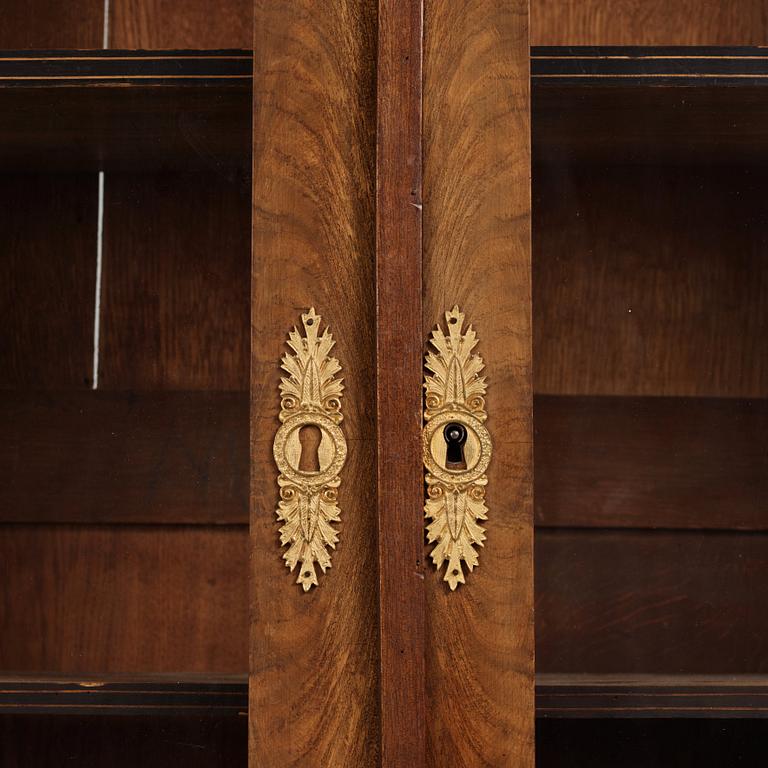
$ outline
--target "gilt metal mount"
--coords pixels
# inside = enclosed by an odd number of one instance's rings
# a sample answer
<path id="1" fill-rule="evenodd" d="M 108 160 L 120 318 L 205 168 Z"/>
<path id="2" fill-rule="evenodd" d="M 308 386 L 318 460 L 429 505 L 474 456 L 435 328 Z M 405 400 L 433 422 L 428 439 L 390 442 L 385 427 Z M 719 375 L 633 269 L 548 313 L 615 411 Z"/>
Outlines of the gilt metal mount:
<path id="1" fill-rule="evenodd" d="M 465 315 L 455 306 L 445 314 L 447 336 L 439 324 L 433 331 L 425 361 L 425 401 L 423 439 L 423 459 L 426 472 L 427 499 L 425 505 L 427 541 L 434 546 L 430 556 L 438 570 L 447 562 L 444 578 L 452 590 L 465 583 L 464 564 L 470 572 L 479 562 L 476 546 L 483 546 L 485 532 L 479 521 L 486 521 L 488 509 L 485 504 L 486 472 L 491 459 L 492 447 L 490 435 L 484 424 L 487 418 L 485 407 L 486 379 L 480 375 L 484 368 L 483 359 L 472 351 L 479 341 L 471 325 L 463 332 Z"/>
<path id="2" fill-rule="evenodd" d="M 340 522 L 340 509 L 337 502 L 341 471 L 346 460 L 347 446 L 340 424 L 343 418 L 341 411 L 342 379 L 335 376 L 342 370 L 339 361 L 328 355 L 335 343 L 328 327 L 320 334 L 321 317 L 311 308 L 301 316 L 304 335 L 294 326 L 286 341 L 292 351 L 282 356 L 281 367 L 286 374 L 280 382 L 281 408 L 279 418 L 282 423 L 275 436 L 273 446 L 274 459 L 280 472 L 278 479 L 280 495 L 277 517 L 283 524 L 280 530 L 280 544 L 289 548 L 282 556 L 291 572 L 299 565 L 297 582 L 306 592 L 318 584 L 315 563 L 324 573 L 331 565 L 331 552 L 338 541 L 338 533 L 332 524 Z"/>

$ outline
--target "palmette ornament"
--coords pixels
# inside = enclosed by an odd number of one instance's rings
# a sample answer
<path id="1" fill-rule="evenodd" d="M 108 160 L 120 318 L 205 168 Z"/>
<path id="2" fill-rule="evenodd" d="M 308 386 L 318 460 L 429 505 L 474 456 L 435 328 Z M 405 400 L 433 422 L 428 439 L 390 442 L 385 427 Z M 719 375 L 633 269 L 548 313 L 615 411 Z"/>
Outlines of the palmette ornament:
<path id="1" fill-rule="evenodd" d="M 423 439 L 423 456 L 426 473 L 427 498 L 425 506 L 427 542 L 435 545 L 430 555 L 438 571 L 446 564 L 444 579 L 452 590 L 465 582 L 464 565 L 471 572 L 479 563 L 477 547 L 483 546 L 485 531 L 480 522 L 487 519 L 488 509 L 485 504 L 486 472 L 490 462 L 492 449 L 490 435 L 483 423 L 488 419 L 485 408 L 486 380 L 481 374 L 485 367 L 482 358 L 472 352 L 479 341 L 471 325 L 463 331 L 465 315 L 455 306 L 445 314 L 447 336 L 439 324 L 432 332 L 425 360 L 425 401 Z"/>
<path id="2" fill-rule="evenodd" d="M 299 568 L 297 581 L 305 592 L 318 585 L 316 565 L 324 572 L 331 566 L 331 552 L 338 541 L 338 533 L 333 524 L 341 521 L 341 511 L 338 505 L 338 493 L 341 482 L 339 474 L 346 460 L 347 448 L 345 437 L 339 425 L 342 421 L 341 404 L 343 380 L 335 376 L 342 370 L 338 359 L 328 356 L 335 343 L 328 327 L 320 334 L 321 317 L 311 308 L 301 316 L 304 335 L 294 326 L 286 341 L 292 351 L 282 356 L 281 367 L 286 374 L 280 382 L 281 408 L 279 418 L 282 423 L 274 438 L 273 453 L 279 472 L 278 483 L 280 494 L 277 517 L 283 524 L 280 529 L 280 545 L 289 547 L 282 556 L 291 572 Z M 318 436 L 310 465 L 302 454 L 307 448 L 306 431 Z"/>

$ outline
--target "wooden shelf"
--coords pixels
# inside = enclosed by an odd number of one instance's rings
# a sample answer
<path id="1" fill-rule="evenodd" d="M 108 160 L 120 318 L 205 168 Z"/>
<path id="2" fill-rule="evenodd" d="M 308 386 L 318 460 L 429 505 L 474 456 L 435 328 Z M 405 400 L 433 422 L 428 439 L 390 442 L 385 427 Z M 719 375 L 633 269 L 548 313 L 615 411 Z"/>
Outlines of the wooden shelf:
<path id="1" fill-rule="evenodd" d="M 533 47 L 531 60 L 534 163 L 573 161 L 583 162 L 660 163 L 704 162 L 714 164 L 765 162 L 767 157 L 765 136 L 768 129 L 768 102 L 765 98 L 765 88 L 768 83 L 768 54 L 764 48 L 725 48 L 677 47 L 671 48 L 601 47 Z"/>
<path id="2" fill-rule="evenodd" d="M 247 766 L 247 713 L 248 697 L 246 676 L 219 678 L 184 676 L 148 677 L 36 678 L 0 675 L 0 763 L 5 766 L 27 766 L 31 768 L 64 764 L 129 768 L 139 765 L 149 768 L 183 764 L 189 768 L 210 768 L 214 766 Z"/>
<path id="3" fill-rule="evenodd" d="M 537 718 L 768 718 L 768 676 L 669 676 L 641 675 L 637 676 L 559 675 L 537 675 L 536 696 Z"/>
<path id="4" fill-rule="evenodd" d="M 538 528 L 535 537 L 536 660 L 540 672 L 615 674 L 768 674 L 768 652 L 764 586 L 768 579 L 768 534 L 763 532 L 546 528 Z"/>
<path id="5" fill-rule="evenodd" d="M 238 392 L 119 392 L 82 390 L 50 392 L 2 392 L 0 399 L 0 465 L 10 468 L 4 483 L 0 484 L 0 522 L 220 524 L 248 524 L 248 393 Z"/>
<path id="6" fill-rule="evenodd" d="M 94 51 L 5 51 L 0 58 L 0 168 L 7 170 L 128 170 L 140 168 L 199 168 L 247 172 L 250 158 L 252 55 L 250 51 Z M 768 56 L 762 48 L 699 48 L 535 47 L 531 52 L 534 162 L 561 162 L 564 157 L 583 161 L 640 162 L 759 162 L 763 156 L 768 125 L 768 103 L 763 94 L 768 81 Z"/>
<path id="7" fill-rule="evenodd" d="M 538 396 L 534 399 L 535 451 L 535 505 L 537 526 L 562 527 L 662 528 L 767 530 L 766 503 L 768 496 L 768 454 L 765 449 L 765 436 L 768 432 L 768 399 L 639 397 Z"/>
<path id="8" fill-rule="evenodd" d="M 246 716 L 248 703 L 248 687 L 245 675 L 220 678 L 197 676 L 172 677 L 155 675 L 146 677 L 132 676 L 118 676 L 86 678 L 54 677 L 34 678 L 18 676 L 0 676 L 0 714 L 136 715 L 149 716 L 179 715 L 190 716 L 212 715 L 219 716 Z"/>
<path id="9" fill-rule="evenodd" d="M 222 171 L 248 171 L 250 152 L 251 76 L 252 54 L 246 51 L 98 51 L 4 51 L 0 57 L 0 167 L 4 170 L 130 170 L 150 168 L 197 168 Z"/>

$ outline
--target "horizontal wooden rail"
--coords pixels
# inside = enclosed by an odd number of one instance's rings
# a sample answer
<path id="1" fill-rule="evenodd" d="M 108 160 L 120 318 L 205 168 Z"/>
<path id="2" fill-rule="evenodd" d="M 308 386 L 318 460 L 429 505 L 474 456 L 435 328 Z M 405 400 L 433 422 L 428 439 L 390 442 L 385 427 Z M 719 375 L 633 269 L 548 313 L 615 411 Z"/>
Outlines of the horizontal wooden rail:
<path id="1" fill-rule="evenodd" d="M 768 718 L 768 676 L 699 676 L 677 675 L 672 676 L 646 675 L 635 676 L 574 674 L 570 675 L 538 675 L 537 680 L 537 716 L 548 718 Z"/>
<path id="2" fill-rule="evenodd" d="M 251 51 L 8 51 L 0 55 L 0 167 L 4 169 L 113 170 L 165 167 L 248 170 L 250 163 L 252 56 Z M 581 158 L 606 160 L 618 152 L 622 161 L 701 159 L 725 161 L 752 158 L 763 144 L 768 118 L 763 90 L 768 84 L 768 58 L 761 48 L 544 48 L 531 48 L 532 117 L 534 162 L 575 153 Z"/>
<path id="3" fill-rule="evenodd" d="M 41 171 L 186 169 L 248 172 L 250 159 L 252 63 L 251 51 L 7 51 L 0 54 L 0 169 Z"/>
<path id="4" fill-rule="evenodd" d="M 703 676 L 683 675 L 639 675 L 539 674 L 536 683 L 536 709 L 538 718 L 768 718 L 768 675 Z M 0 679 L 0 714 L 41 714 L 191 716 L 241 717 L 247 713 L 247 680 L 245 675 L 221 677 L 198 675 L 173 677 L 167 675 L 133 676 L 32 678 L 28 676 L 5 676 Z"/>
<path id="5" fill-rule="evenodd" d="M 52 50 L 8 50 L 0 53 L 0 88 L 17 87 L 47 87 L 78 82 L 84 85 L 104 85 L 118 82 L 124 85 L 143 84 L 165 85 L 202 83 L 219 86 L 230 84 L 237 80 L 251 81 L 253 52 L 246 50 L 97 50 L 74 51 Z M 768 55 L 765 48 L 745 46 L 735 47 L 538 46 L 531 49 L 531 76 L 535 83 L 547 80 L 582 84 L 586 81 L 599 79 L 621 85 L 627 82 L 652 81 L 656 84 L 685 86 L 719 83 L 734 85 L 755 85 L 768 77 Z"/>
<path id="6" fill-rule="evenodd" d="M 35 679 L 27 677 L 0 677 L 0 715 L 13 714 L 126 715 L 183 716 L 238 716 L 247 714 L 247 681 L 245 675 L 220 678 L 199 675 L 182 677 L 156 676 L 61 677 Z"/>

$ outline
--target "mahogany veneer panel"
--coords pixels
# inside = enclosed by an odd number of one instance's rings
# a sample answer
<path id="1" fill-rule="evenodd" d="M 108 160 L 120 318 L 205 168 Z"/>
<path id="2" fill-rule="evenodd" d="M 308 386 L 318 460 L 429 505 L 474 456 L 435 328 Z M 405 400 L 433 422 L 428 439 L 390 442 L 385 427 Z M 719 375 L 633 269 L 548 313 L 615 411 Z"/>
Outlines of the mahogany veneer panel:
<path id="1" fill-rule="evenodd" d="M 487 407 L 494 454 L 488 472 L 486 499 L 490 511 L 485 546 L 479 551 L 480 567 L 467 576 L 467 584 L 452 592 L 429 561 L 425 576 L 427 619 L 427 767 L 452 768 L 481 765 L 526 768 L 534 765 L 532 496 L 533 486 L 531 361 L 530 128 L 528 5 L 524 0 L 501 3 L 491 0 L 429 0 L 425 5 L 423 135 L 423 268 L 424 288 L 422 345 L 453 304 L 458 304 L 477 334 L 489 381 Z"/>
<path id="2" fill-rule="evenodd" d="M 768 332 L 768 214 L 764 191 L 768 177 L 763 170 L 747 168 L 638 167 L 602 166 L 587 167 L 557 164 L 539 168 L 534 177 L 534 387 L 541 394 L 657 395 L 754 398 L 768 396 L 768 352 L 764 341 Z"/>
<path id="3" fill-rule="evenodd" d="M 768 12 L 762 0 L 740 0 L 736 2 L 724 2 L 720 0 L 533 0 L 531 4 L 531 45 L 768 45 Z"/>
<path id="4" fill-rule="evenodd" d="M 250 48 L 253 43 L 253 0 L 219 0 L 213 5 L 205 0 L 122 0 L 111 4 L 109 46 L 117 48 L 178 49 Z"/>
<path id="5" fill-rule="evenodd" d="M 3 565 L 0 593 L 0 669 L 11 672 L 95 674 L 111 673 L 200 672 L 216 674 L 242 673 L 247 669 L 247 611 L 248 527 L 93 527 L 4 525 L 0 527 L 0 561 Z"/>
<path id="6" fill-rule="evenodd" d="M 103 275 L 100 386 L 106 389 L 185 389 L 248 390 L 249 356 L 250 202 L 247 185 L 212 174 L 109 174 L 105 187 L 105 229 Z"/>
<path id="7" fill-rule="evenodd" d="M 54 388 L 82 389 L 90 386 L 92 374 L 94 293 L 96 262 L 97 181 L 95 175 L 31 175 L 0 175 L 0 230 L 3 236 L 0 251 L 0 389 L 21 388 L 49 389 Z"/>
<path id="8" fill-rule="evenodd" d="M 554 526 L 766 529 L 768 525 L 768 400 L 688 398 L 535 397 L 535 501 L 537 526 Z"/>
<path id="9" fill-rule="evenodd" d="M 637 531 L 583 531 L 546 529 L 536 532 L 536 641 L 537 670 L 543 673 L 617 673 L 754 674 L 768 672 L 768 617 L 765 585 L 768 581 L 768 535 L 762 533 Z"/>
<path id="10" fill-rule="evenodd" d="M 378 765 L 380 743 L 377 543 L 376 539 L 375 254 L 376 3 L 371 0 L 295 0 L 291 3 L 257 2 L 255 6 L 253 221 L 251 417 L 251 509 L 252 571 L 258 575 L 251 587 L 250 762 L 269 768 L 321 764 L 336 768 Z M 284 353 L 286 335 L 312 305 L 337 340 L 333 352 L 344 369 L 343 428 L 349 448 L 339 493 L 341 511 L 340 541 L 332 555 L 332 568 L 319 578 L 319 586 L 304 594 L 281 558 L 275 509 L 279 498 L 271 443 L 278 425 L 280 358 Z"/>
<path id="11" fill-rule="evenodd" d="M 248 397 L 246 392 L 161 392 L 151 393 L 109 392 L 101 391 L 74 393 L 4 392 L 0 398 L 0 465 L 6 469 L 0 488 L 0 520 L 21 522 L 200 523 L 243 523 L 248 522 Z"/>

